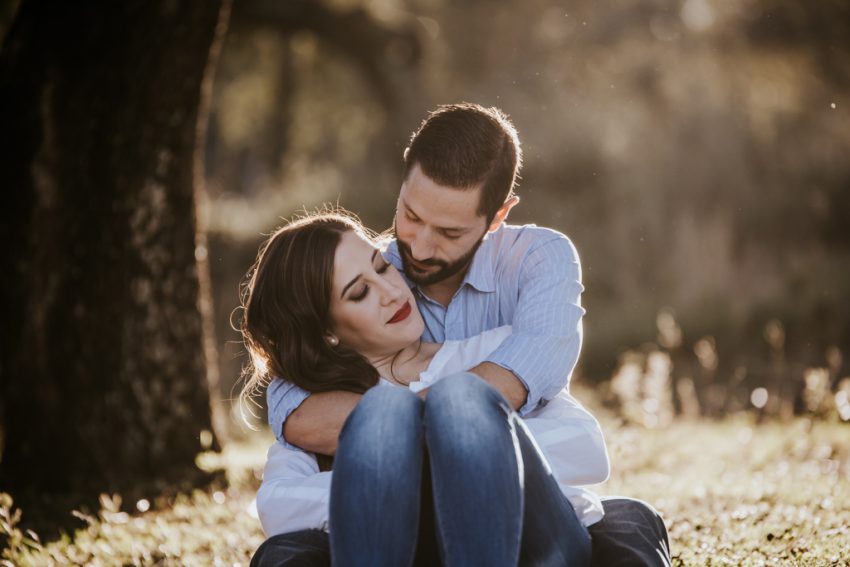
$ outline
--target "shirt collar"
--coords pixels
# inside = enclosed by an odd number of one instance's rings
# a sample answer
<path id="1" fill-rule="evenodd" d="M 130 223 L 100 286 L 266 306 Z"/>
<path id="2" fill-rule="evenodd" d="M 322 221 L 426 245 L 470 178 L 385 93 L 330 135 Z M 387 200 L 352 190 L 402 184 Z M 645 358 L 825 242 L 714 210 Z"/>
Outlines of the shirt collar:
<path id="1" fill-rule="evenodd" d="M 495 273 L 495 265 L 492 247 L 488 245 L 490 241 L 489 233 L 475 254 L 468 270 L 461 285 L 467 284 L 481 292 L 492 292 L 496 291 Z"/>

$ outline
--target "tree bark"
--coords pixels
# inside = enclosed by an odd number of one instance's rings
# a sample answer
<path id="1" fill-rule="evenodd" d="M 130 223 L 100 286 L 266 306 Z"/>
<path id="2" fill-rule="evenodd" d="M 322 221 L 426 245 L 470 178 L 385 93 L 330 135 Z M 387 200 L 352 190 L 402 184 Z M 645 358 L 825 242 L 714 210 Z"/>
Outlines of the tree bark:
<path id="1" fill-rule="evenodd" d="M 4 317 L 1 358 L 4 443 L 1 481 L 5 490 L 58 494 L 138 491 L 140 485 L 152 490 L 203 478 L 194 463 L 203 439 L 213 442 L 207 369 L 210 341 L 204 337 L 204 311 L 208 306 L 204 239 L 196 237 L 195 180 L 201 177 L 196 146 L 203 126 L 215 49 L 226 24 L 229 0 L 195 2 L 131 0 L 116 2 L 23 1 L 0 55 L 0 110 L 7 147 L 0 156 L 5 192 L 0 238 L 5 245 L 0 301 Z"/>

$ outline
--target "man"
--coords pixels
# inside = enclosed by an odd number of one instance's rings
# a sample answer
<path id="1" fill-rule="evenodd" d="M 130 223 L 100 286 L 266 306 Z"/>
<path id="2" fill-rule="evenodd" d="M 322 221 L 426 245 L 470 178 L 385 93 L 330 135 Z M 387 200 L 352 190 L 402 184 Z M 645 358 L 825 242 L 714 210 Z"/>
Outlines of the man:
<path id="1" fill-rule="evenodd" d="M 426 326 L 423 339 L 438 342 L 464 339 L 502 325 L 513 325 L 513 334 L 482 363 L 470 370 L 498 390 L 521 416 L 544 404 L 567 386 L 578 357 L 582 340 L 580 264 L 574 247 L 562 233 L 532 226 L 518 227 L 503 224 L 511 209 L 520 201 L 513 191 L 521 160 L 520 144 L 514 127 L 501 111 L 468 104 L 442 106 L 428 116 L 413 137 L 404 155 L 405 171 L 394 222 L 395 238 L 386 252 L 387 259 L 402 269 L 412 287 Z M 275 380 L 268 389 L 269 418 L 276 436 L 283 444 L 326 455 L 334 455 L 339 432 L 361 396 L 347 392 L 329 392 L 311 395 L 284 381 Z M 670 565 L 667 536 L 662 520 L 650 506 L 635 500 L 619 498 L 604 500 L 605 518 L 590 527 L 594 565 Z M 273 536 L 256 553 L 254 565 L 319 565 L 328 562 L 328 542 L 325 532 L 309 531 Z M 274 497 L 257 497 L 261 515 L 274 513 Z"/>

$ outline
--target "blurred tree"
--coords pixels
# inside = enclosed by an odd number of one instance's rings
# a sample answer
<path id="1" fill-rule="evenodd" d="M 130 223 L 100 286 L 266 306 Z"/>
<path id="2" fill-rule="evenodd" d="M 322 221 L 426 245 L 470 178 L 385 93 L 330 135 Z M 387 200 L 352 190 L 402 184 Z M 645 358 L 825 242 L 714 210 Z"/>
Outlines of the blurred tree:
<path id="1" fill-rule="evenodd" d="M 126 494 L 204 480 L 194 461 L 202 445 L 213 446 L 207 359 L 212 353 L 204 334 L 209 308 L 205 241 L 196 235 L 194 190 L 201 177 L 197 141 L 202 138 L 216 48 L 226 26 L 229 1 L 184 3 L 168 1 L 83 2 L 24 0 L 5 40 L 0 58 L 0 109 L 6 140 L 15 140 L 0 154 L 6 198 L 1 212 L 0 236 L 9 249 L 3 254 L 0 307 L 5 317 L 2 338 L 3 488 L 24 494 L 85 495 L 118 490 Z"/>
<path id="2" fill-rule="evenodd" d="M 284 3 L 273 0 L 246 0 L 237 4 L 234 10 L 234 21 L 250 29 L 272 29 L 283 34 L 290 35 L 304 31 L 311 32 L 334 49 L 348 57 L 364 74 L 384 107 L 392 111 L 399 103 L 398 96 L 382 63 L 388 58 L 397 63 L 411 65 L 417 62 L 421 56 L 421 46 L 412 24 L 399 27 L 387 25 L 377 20 L 363 7 L 346 10 L 336 10 L 313 0 L 290 0 Z"/>
<path id="3" fill-rule="evenodd" d="M 390 124 L 399 118 L 407 102 L 392 72 L 400 68 L 415 68 L 422 55 L 422 47 L 413 22 L 390 23 L 382 22 L 364 8 L 339 9 L 314 0 L 242 0 L 234 5 L 216 85 L 207 141 L 207 176 L 214 181 L 209 187 L 215 197 L 217 188 L 245 195 L 254 195 L 268 182 L 279 184 L 285 168 L 284 158 L 291 150 L 292 130 L 295 126 L 296 100 L 299 78 L 292 46 L 295 37 L 309 37 L 357 71 Z M 337 76 L 335 84 L 323 85 L 328 88 L 343 88 Z M 393 157 L 398 161 L 399 151 L 393 151 Z"/>
<path id="4" fill-rule="evenodd" d="M 779 50 L 791 48 L 812 53 L 812 62 L 821 72 L 825 80 L 845 89 L 850 81 L 850 67 L 847 63 L 850 56 L 850 5 L 843 0 L 823 0 L 803 6 L 792 0 L 759 0 L 750 8 L 754 13 L 745 27 L 747 33 L 755 44 Z"/>
<path id="5" fill-rule="evenodd" d="M 5 35 L 18 7 L 18 0 L 0 0 L 0 42 Z"/>

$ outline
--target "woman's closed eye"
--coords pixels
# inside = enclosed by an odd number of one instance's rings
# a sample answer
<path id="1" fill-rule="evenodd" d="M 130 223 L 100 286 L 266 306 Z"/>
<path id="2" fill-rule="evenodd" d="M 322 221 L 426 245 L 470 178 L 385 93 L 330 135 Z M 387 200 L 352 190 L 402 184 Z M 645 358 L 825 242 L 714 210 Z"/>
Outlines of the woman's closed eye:
<path id="1" fill-rule="evenodd" d="M 350 299 L 355 302 L 359 302 L 363 300 L 368 295 L 370 288 L 369 284 L 364 284 L 363 289 L 353 293 L 350 297 Z M 389 262 L 383 261 L 381 265 L 374 269 L 378 275 L 382 275 L 386 273 L 390 268 L 392 266 Z"/>
<path id="2" fill-rule="evenodd" d="M 362 290 L 352 294 L 350 297 L 351 300 L 355 302 L 359 302 L 363 300 L 368 294 L 369 290 L 369 285 L 365 283 Z"/>

